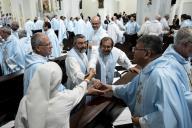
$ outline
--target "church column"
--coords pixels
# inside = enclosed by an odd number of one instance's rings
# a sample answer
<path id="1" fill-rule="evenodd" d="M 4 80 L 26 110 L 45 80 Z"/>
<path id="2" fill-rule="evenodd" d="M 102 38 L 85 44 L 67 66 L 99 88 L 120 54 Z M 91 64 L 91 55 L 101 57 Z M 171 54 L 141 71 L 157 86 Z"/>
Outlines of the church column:
<path id="1" fill-rule="evenodd" d="M 80 16 L 80 11 L 79 6 L 80 0 L 71 0 L 71 11 L 70 16 L 74 17 L 79 16 Z"/>
<path id="2" fill-rule="evenodd" d="M 137 3 L 138 4 L 137 9 L 137 22 L 141 25 L 143 22 L 145 16 L 147 16 L 152 19 L 154 19 L 155 15 L 160 14 L 162 16 L 166 15 L 164 14 L 169 14 L 170 12 L 171 4 L 171 0 L 167 1 L 168 0 L 151 0 L 151 4 L 146 4 L 149 3 L 149 0 L 138 0 Z"/>

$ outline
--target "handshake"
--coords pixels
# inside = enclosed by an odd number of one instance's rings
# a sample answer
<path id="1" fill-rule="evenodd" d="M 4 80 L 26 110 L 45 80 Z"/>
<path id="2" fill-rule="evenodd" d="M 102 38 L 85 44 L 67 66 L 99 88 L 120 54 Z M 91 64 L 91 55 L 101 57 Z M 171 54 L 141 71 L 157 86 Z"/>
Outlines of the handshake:
<path id="1" fill-rule="evenodd" d="M 86 94 L 93 95 L 103 95 L 107 93 L 112 91 L 112 89 L 111 85 L 103 84 L 100 80 L 96 79 L 91 82 L 91 86 L 89 87 L 88 88 L 88 93 Z M 85 77 L 85 81 L 89 81 L 96 75 L 96 71 L 93 69 L 91 69 L 87 75 Z"/>
<path id="2" fill-rule="evenodd" d="M 99 80 L 94 80 L 92 86 L 90 87 L 88 87 L 88 94 L 91 95 L 103 95 L 112 91 L 112 89 L 111 85 L 109 85 L 101 83 L 101 81 Z"/>

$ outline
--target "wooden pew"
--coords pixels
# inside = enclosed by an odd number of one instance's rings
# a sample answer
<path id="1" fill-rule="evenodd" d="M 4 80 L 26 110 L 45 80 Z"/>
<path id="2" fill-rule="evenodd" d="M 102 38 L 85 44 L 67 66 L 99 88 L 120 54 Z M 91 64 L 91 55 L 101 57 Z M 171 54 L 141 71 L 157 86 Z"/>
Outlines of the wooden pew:
<path id="1" fill-rule="evenodd" d="M 0 77 L 0 126 L 9 121 L 14 119 L 19 105 L 19 103 L 23 95 L 23 74 L 24 70 L 13 73 L 9 75 L 3 76 Z"/>
<path id="2" fill-rule="evenodd" d="M 67 80 L 66 70 L 65 65 L 65 61 L 66 55 L 64 55 L 57 58 L 53 59 L 50 59 L 50 61 L 53 61 L 57 63 L 61 68 L 63 73 L 62 80 L 62 81 L 63 86 L 66 82 Z"/>
<path id="3" fill-rule="evenodd" d="M 15 117 L 21 98 L 22 100 L 23 94 L 23 76 L 24 70 L 20 71 L 13 73 L 9 75 L 4 76 L 0 76 L 0 126 L 1 126 L 10 121 L 15 119 Z M 62 82 L 65 83 L 67 79 L 65 71 L 65 57 L 67 56 L 62 56 L 55 59 L 51 60 L 59 64 L 63 72 L 63 78 Z"/>
<path id="4" fill-rule="evenodd" d="M 96 127 L 99 123 L 99 125 L 103 125 L 104 128 L 108 127 L 110 128 L 112 125 L 112 123 L 123 110 L 124 110 L 125 104 L 124 104 L 119 100 L 113 97 L 112 98 L 106 97 L 97 97 L 89 103 L 87 104 L 82 105 L 81 107 L 76 113 L 72 114 L 71 113 L 70 124 L 70 128 L 91 128 Z M 129 82 L 136 74 L 134 73 L 128 72 L 120 79 L 114 84 L 118 85 L 121 84 L 125 84 Z M 130 124 L 126 126 L 128 127 L 132 127 L 132 124 Z M 104 119 L 104 121 L 102 120 L 100 119 Z"/>

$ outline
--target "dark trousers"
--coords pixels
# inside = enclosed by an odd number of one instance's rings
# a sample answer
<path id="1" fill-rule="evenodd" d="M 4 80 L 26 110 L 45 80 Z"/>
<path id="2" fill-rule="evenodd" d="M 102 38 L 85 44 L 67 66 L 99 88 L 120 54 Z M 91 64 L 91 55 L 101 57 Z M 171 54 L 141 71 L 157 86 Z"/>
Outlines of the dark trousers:
<path id="1" fill-rule="evenodd" d="M 128 46 L 128 50 L 131 51 L 132 50 L 132 46 L 133 48 L 136 44 L 136 40 L 138 39 L 137 34 L 130 35 L 126 34 L 125 35 L 125 42 Z"/>
<path id="2" fill-rule="evenodd" d="M 54 30 L 55 33 L 58 38 L 58 33 L 59 31 L 58 30 Z"/>

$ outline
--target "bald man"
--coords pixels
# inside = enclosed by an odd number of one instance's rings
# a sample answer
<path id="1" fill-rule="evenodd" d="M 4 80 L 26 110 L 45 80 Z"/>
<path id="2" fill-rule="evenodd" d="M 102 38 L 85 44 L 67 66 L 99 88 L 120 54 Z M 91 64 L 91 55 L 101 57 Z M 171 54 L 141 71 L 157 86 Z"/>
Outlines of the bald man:
<path id="1" fill-rule="evenodd" d="M 101 21 L 99 17 L 98 16 L 94 16 L 93 18 L 92 16 L 91 22 L 93 30 L 90 34 L 91 40 L 89 42 L 88 57 L 88 59 L 90 59 L 90 55 L 94 52 L 96 51 L 96 50 L 99 46 L 100 42 L 103 37 L 109 37 L 107 33 L 103 28 L 101 25 Z"/>

